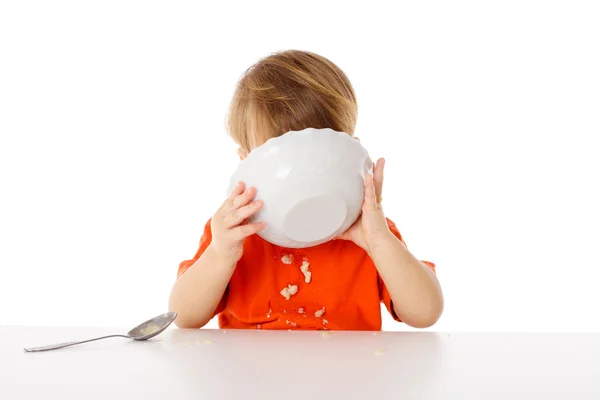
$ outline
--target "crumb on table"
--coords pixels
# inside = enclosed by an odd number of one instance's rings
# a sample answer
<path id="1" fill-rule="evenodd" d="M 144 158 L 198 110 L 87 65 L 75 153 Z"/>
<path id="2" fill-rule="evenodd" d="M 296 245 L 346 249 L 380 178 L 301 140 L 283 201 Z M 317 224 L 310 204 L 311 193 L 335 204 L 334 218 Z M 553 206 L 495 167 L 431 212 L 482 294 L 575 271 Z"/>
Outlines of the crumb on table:
<path id="1" fill-rule="evenodd" d="M 298 311 L 299 314 L 304 314 L 305 310 L 304 312 L 304 308 L 299 308 Z"/>
<path id="2" fill-rule="evenodd" d="M 377 349 L 375 352 L 376 355 L 381 355 L 385 353 L 385 351 L 381 349 Z"/>
<path id="3" fill-rule="evenodd" d="M 290 265 L 291 265 L 293 261 L 293 259 L 292 255 L 286 254 L 285 254 L 281 257 L 281 261 L 283 264 Z"/>
<path id="4" fill-rule="evenodd" d="M 325 313 L 325 307 L 323 307 L 323 308 L 315 312 L 315 317 L 322 317 Z"/>

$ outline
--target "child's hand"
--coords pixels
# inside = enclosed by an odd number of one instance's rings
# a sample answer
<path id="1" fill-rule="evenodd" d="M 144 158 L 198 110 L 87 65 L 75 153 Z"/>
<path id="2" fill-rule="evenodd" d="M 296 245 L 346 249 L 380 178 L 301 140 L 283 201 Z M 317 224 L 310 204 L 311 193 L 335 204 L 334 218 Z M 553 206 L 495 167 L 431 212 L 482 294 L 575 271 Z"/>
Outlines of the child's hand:
<path id="1" fill-rule="evenodd" d="M 266 228 L 266 224 L 262 222 L 247 223 L 247 219 L 249 218 L 261 209 L 263 205 L 262 201 L 253 201 L 256 195 L 256 189 L 252 188 L 245 189 L 244 183 L 238 183 L 232 193 L 215 214 L 211 221 L 212 241 L 210 245 L 214 250 L 218 254 L 229 263 L 234 264 L 238 262 L 242 257 L 244 240 L 248 237 L 261 231 Z"/>
<path id="2" fill-rule="evenodd" d="M 365 197 L 362 209 L 362 213 L 358 220 L 344 233 L 337 239 L 347 240 L 351 241 L 369 253 L 381 242 L 388 239 L 390 233 L 386 219 L 380 204 L 382 191 L 385 160 L 379 159 L 373 169 L 373 175 L 367 174 L 364 181 L 365 187 Z"/>

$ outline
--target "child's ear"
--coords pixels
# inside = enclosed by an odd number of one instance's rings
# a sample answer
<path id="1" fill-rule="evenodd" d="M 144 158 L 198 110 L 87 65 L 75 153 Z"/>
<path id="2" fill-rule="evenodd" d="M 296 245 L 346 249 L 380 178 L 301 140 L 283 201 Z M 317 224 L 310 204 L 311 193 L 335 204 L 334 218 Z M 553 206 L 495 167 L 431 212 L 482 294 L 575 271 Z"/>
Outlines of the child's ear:
<path id="1" fill-rule="evenodd" d="M 244 160 L 247 156 L 247 152 L 244 150 L 240 148 L 238 148 L 237 153 L 240 159 L 240 160 Z"/>

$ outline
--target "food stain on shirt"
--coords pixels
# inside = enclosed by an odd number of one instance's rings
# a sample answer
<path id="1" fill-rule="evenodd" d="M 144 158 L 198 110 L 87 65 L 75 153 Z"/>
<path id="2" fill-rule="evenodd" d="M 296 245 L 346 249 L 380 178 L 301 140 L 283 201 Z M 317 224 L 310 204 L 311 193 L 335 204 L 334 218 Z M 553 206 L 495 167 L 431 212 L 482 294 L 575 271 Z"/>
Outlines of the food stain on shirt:
<path id="1" fill-rule="evenodd" d="M 310 264 L 306 258 L 305 258 L 300 268 L 300 269 L 303 274 L 305 278 L 305 283 L 309 284 L 311 282 L 312 278 L 312 273 L 313 272 L 309 271 Z"/>
<path id="2" fill-rule="evenodd" d="M 319 318 L 323 316 L 325 313 L 325 307 L 323 307 L 323 308 L 315 312 L 315 317 Z"/>
<path id="3" fill-rule="evenodd" d="M 291 297 L 291 296 L 295 295 L 298 291 L 298 286 L 296 285 L 292 285 L 288 284 L 288 286 L 282 289 L 280 293 L 284 298 L 289 301 Z"/>

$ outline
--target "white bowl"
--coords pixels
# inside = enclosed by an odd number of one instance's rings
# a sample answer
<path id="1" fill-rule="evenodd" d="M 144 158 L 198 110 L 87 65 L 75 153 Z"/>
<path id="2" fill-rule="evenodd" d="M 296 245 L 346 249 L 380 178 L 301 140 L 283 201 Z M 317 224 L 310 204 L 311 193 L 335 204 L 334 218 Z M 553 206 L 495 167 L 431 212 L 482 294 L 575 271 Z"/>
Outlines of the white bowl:
<path id="1" fill-rule="evenodd" d="M 228 193 L 232 192 L 237 182 L 244 182 L 247 187 L 254 186 L 257 191 L 256 199 L 264 201 L 264 206 L 250 221 L 265 221 L 268 227 L 258 234 L 265 240 L 279 246 L 289 248 L 302 248 L 315 246 L 331 240 L 347 230 L 359 217 L 364 197 L 364 176 L 372 171 L 372 162 L 365 148 L 348 134 L 330 129 L 317 129 L 310 128 L 300 131 L 291 131 L 279 137 L 270 139 L 263 145 L 253 150 L 241 163 L 231 179 Z"/>

